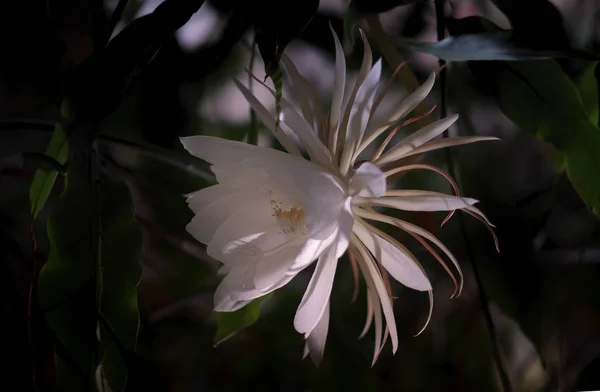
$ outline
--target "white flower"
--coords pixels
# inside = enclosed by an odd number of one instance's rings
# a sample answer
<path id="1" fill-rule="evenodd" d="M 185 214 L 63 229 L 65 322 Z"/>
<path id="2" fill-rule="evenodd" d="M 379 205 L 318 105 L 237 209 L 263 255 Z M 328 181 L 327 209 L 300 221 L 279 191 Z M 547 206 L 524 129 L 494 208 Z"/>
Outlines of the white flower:
<path id="1" fill-rule="evenodd" d="M 195 192 L 187 200 L 195 215 L 187 229 L 198 241 L 207 244 L 207 253 L 222 262 L 226 275 L 215 293 L 215 311 L 235 311 L 252 301 L 285 285 L 301 271 L 317 260 L 316 267 L 296 314 L 293 326 L 306 337 L 305 356 L 308 351 L 317 364 L 322 358 L 328 329 L 331 293 L 338 260 L 348 249 L 356 280 L 359 269 L 367 284 L 368 309 L 367 320 L 362 336 L 375 323 L 374 364 L 389 334 L 394 353 L 398 344 L 388 273 L 399 282 L 415 290 L 428 291 L 432 307 L 431 283 L 415 256 L 401 243 L 369 222 L 378 221 L 398 227 L 419 240 L 442 264 L 454 281 L 458 294 L 462 286 L 462 273 L 454 256 L 434 235 L 411 223 L 378 212 L 373 208 L 382 207 L 412 211 L 447 211 L 462 210 L 490 225 L 481 211 L 474 207 L 477 200 L 423 190 L 387 189 L 387 178 L 396 173 L 411 170 L 432 170 L 445 176 L 457 190 L 455 182 L 441 170 L 425 164 L 403 164 L 402 158 L 441 148 L 485 140 L 496 140 L 489 137 L 461 137 L 433 140 L 457 120 L 456 115 L 433 122 L 385 151 L 391 135 L 367 161 L 357 163 L 358 155 L 383 133 L 407 124 L 401 122 L 430 92 L 434 83 L 434 74 L 417 90 L 396 106 L 382 124 L 370 121 L 380 99 L 375 99 L 381 72 L 381 60 L 372 65 L 372 53 L 364 36 L 364 57 L 359 76 L 352 90 L 346 92 L 346 65 L 340 42 L 334 33 L 336 51 L 335 75 L 330 114 L 325 116 L 313 86 L 299 74 L 292 62 L 284 56 L 283 61 L 290 82 L 299 102 L 299 109 L 282 97 L 280 123 L 242 84 L 237 84 L 261 121 L 273 134 L 287 152 L 206 136 L 182 137 L 182 143 L 190 153 L 210 163 L 219 184 Z M 437 247 L 454 265 L 459 275 L 459 281 L 431 244 Z M 304 159 L 301 150 L 307 153 L 311 160 Z M 295 137 L 302 144 L 300 149 L 294 141 Z M 387 326 L 383 334 L 384 318 Z"/>

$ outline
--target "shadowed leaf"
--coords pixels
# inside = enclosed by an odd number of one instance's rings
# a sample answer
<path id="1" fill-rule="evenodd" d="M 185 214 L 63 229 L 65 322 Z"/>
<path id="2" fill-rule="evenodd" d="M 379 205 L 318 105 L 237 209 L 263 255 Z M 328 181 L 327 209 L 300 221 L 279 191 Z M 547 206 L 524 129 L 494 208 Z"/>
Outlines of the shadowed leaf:
<path id="1" fill-rule="evenodd" d="M 215 345 L 218 345 L 231 337 L 241 330 L 254 324 L 258 319 L 260 315 L 260 310 L 262 305 L 271 295 L 267 295 L 256 299 L 237 311 L 231 312 L 217 312 L 217 331 L 214 338 Z"/>

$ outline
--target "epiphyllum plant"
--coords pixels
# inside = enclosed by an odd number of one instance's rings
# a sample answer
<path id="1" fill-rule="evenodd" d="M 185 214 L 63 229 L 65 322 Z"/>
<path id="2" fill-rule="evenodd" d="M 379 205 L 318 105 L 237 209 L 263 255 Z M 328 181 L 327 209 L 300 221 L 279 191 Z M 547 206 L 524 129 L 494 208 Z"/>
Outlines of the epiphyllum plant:
<path id="1" fill-rule="evenodd" d="M 219 184 L 195 192 L 187 200 L 195 215 L 187 229 L 198 241 L 207 244 L 207 253 L 222 262 L 225 276 L 215 293 L 214 306 L 216 311 L 231 312 L 285 285 L 301 271 L 316 261 L 316 267 L 295 316 L 294 327 L 306 337 L 305 355 L 309 352 L 316 363 L 322 359 L 329 323 L 330 299 L 337 263 L 347 250 L 357 283 L 359 270 L 366 281 L 368 306 L 364 335 L 374 320 L 375 328 L 374 364 L 389 335 L 394 353 L 398 345 L 388 274 L 406 286 L 419 291 L 428 291 L 432 310 L 431 284 L 418 260 L 403 244 L 371 223 L 375 221 L 398 227 L 417 239 L 443 266 L 455 283 L 455 295 L 461 292 L 462 274 L 456 259 L 444 244 L 431 233 L 416 225 L 384 214 L 379 207 L 411 211 L 449 211 L 462 210 L 490 226 L 484 214 L 474 206 L 476 200 L 459 196 L 455 182 L 441 170 L 425 164 L 407 164 L 404 158 L 440 148 L 494 139 L 490 137 L 459 137 L 433 140 L 457 120 L 455 115 L 433 122 L 393 146 L 387 147 L 395 130 L 414 120 L 402 121 L 430 92 L 434 84 L 434 73 L 420 87 L 385 116 L 385 121 L 376 123 L 372 118 L 383 95 L 376 97 L 381 71 L 381 60 L 372 65 L 372 53 L 363 33 L 364 57 L 358 78 L 352 89 L 346 90 L 346 65 L 340 42 L 335 35 L 335 75 L 330 113 L 325 115 L 313 86 L 301 76 L 289 58 L 282 58 L 288 78 L 299 103 L 298 107 L 282 97 L 279 120 L 267 110 L 247 88 L 238 83 L 239 88 L 265 127 L 270 130 L 286 152 L 208 136 L 183 137 L 182 143 L 190 153 L 210 163 Z M 430 191 L 406 189 L 388 189 L 387 179 L 394 174 L 413 170 L 430 170 L 442 175 L 454 186 L 455 196 Z M 388 136 L 372 156 L 363 157 L 366 148 L 390 129 Z M 452 262 L 459 275 L 457 280 L 434 246 Z"/>

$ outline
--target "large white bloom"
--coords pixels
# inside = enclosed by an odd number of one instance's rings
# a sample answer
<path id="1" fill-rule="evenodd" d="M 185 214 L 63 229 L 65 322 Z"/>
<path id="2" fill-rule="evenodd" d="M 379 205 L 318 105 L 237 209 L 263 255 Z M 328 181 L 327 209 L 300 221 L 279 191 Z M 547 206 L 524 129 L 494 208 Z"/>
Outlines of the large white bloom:
<path id="1" fill-rule="evenodd" d="M 318 363 L 322 357 L 328 329 L 331 293 L 338 260 L 348 249 L 356 280 L 359 269 L 367 284 L 368 312 L 363 335 L 375 322 L 375 362 L 388 335 L 395 353 L 398 344 L 388 273 L 399 282 L 415 290 L 428 291 L 431 300 L 431 284 L 415 256 L 402 244 L 368 222 L 377 221 L 398 227 L 413 236 L 431 252 L 451 276 L 459 293 L 462 285 L 462 275 L 455 257 L 434 235 L 411 223 L 376 212 L 374 206 L 413 211 L 452 211 L 460 209 L 489 224 L 481 211 L 474 207 L 476 200 L 424 190 L 388 189 L 386 179 L 397 172 L 412 170 L 432 170 L 443 175 L 457 188 L 449 176 L 437 168 L 423 164 L 406 164 L 406 157 L 449 146 L 494 139 L 487 137 L 462 137 L 433 140 L 457 120 L 455 115 L 431 123 L 390 148 L 389 136 L 373 156 L 358 158 L 368 145 L 386 132 L 407 124 L 402 121 L 430 92 L 434 84 L 434 74 L 417 90 L 396 106 L 381 124 L 370 121 L 380 99 L 375 99 L 381 72 L 381 60 L 372 65 L 372 53 L 364 36 L 364 57 L 359 76 L 352 90 L 346 91 L 346 65 L 340 42 L 334 33 L 336 51 L 334 83 L 330 113 L 325 115 L 314 88 L 298 71 L 288 58 L 283 58 L 287 77 L 299 103 L 298 109 L 283 97 L 279 123 L 243 84 L 237 84 L 261 121 L 273 134 L 287 152 L 206 136 L 183 137 L 182 143 L 190 153 L 210 163 L 219 184 L 195 192 L 187 200 L 195 216 L 186 229 L 199 241 L 207 245 L 207 253 L 222 262 L 226 275 L 215 293 L 215 311 L 236 311 L 251 301 L 285 285 L 301 271 L 316 261 L 316 267 L 296 314 L 294 324 L 297 331 L 306 336 L 306 352 Z M 460 277 L 458 281 L 431 244 L 438 248 L 454 265 Z M 383 333 L 384 318 L 388 326 Z M 303 158 L 304 151 L 311 159 Z"/>

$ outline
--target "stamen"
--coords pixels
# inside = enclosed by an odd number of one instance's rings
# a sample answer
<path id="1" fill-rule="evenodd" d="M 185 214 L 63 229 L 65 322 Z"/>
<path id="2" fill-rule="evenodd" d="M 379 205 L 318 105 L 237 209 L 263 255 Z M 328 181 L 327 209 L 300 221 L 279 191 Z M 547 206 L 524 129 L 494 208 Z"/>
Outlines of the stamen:
<path id="1" fill-rule="evenodd" d="M 402 128 L 415 122 L 423 119 L 432 113 L 436 108 L 435 104 L 431 109 L 422 115 L 421 116 L 413 117 L 405 121 L 399 125 L 394 129 L 393 129 L 376 151 L 370 161 L 375 161 L 380 157 L 387 146 L 390 142 L 394 135 Z"/>

